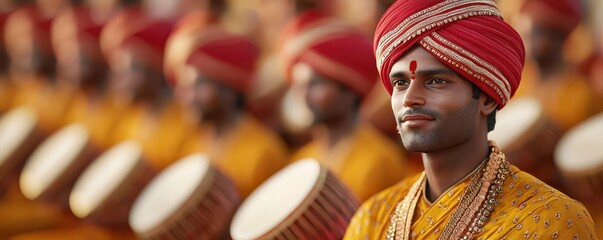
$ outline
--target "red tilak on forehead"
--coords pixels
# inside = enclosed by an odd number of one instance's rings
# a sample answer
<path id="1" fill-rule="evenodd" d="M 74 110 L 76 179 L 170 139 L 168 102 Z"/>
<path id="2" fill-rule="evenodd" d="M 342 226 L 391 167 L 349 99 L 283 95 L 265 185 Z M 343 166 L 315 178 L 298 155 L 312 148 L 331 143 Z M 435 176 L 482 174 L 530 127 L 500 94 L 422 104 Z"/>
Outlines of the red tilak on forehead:
<path id="1" fill-rule="evenodd" d="M 412 60 L 409 66 L 409 70 L 411 74 L 411 80 L 415 80 L 416 76 L 417 62 L 414 60 Z"/>

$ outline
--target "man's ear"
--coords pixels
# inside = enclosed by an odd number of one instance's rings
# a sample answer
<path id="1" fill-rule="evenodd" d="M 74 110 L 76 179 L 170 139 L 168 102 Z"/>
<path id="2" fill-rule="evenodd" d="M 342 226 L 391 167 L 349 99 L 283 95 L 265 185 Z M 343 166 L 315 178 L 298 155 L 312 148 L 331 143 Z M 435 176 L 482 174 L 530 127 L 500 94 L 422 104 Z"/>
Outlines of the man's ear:
<path id="1" fill-rule="evenodd" d="M 482 114 L 486 115 L 486 116 L 496 110 L 498 103 L 489 97 L 484 94 L 481 94 L 480 101 L 480 102 L 483 101 L 483 104 L 481 104 L 481 110 Z"/>

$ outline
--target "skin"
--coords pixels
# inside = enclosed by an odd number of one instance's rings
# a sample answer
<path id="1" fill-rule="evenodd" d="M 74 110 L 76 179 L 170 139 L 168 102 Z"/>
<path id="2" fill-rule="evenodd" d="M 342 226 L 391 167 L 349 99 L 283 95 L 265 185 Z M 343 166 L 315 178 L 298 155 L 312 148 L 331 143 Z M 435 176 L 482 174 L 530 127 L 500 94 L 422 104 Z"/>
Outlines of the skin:
<path id="1" fill-rule="evenodd" d="M 198 123 L 210 124 L 215 126 L 218 137 L 235 123 L 242 111 L 237 103 L 238 93 L 234 90 L 215 80 L 210 79 L 195 68 L 191 66 L 187 66 L 181 75 L 181 79 L 178 82 L 176 88 L 176 97 L 183 107 L 191 114 L 191 118 Z"/>
<path id="2" fill-rule="evenodd" d="M 108 86 L 110 91 L 127 102 L 133 102 L 148 103 L 154 108 L 159 108 L 163 102 L 168 88 L 164 84 L 162 72 L 158 71 L 145 61 L 145 56 L 140 54 L 135 50 L 126 48 L 122 51 L 116 52 L 113 57 L 110 81 Z"/>
<path id="3" fill-rule="evenodd" d="M 527 55 L 532 57 L 537 63 L 542 80 L 546 80 L 550 78 L 554 78 L 558 71 L 564 67 L 563 55 L 562 50 L 569 34 L 569 33 L 551 24 L 541 20 L 529 13 L 526 13 L 520 17 L 522 35 L 526 48 Z"/>
<path id="4" fill-rule="evenodd" d="M 390 72 L 390 82 L 393 87 L 391 101 L 394 114 L 399 128 L 402 141 L 407 150 L 414 152 L 421 152 L 427 179 L 427 198 L 433 202 L 443 193 L 475 169 L 488 155 L 489 150 L 487 135 L 487 115 L 496 109 L 496 103 L 483 94 L 477 99 L 472 98 L 472 87 L 471 83 L 422 48 L 415 47 L 398 60 L 393 66 Z M 416 61 L 416 69 L 415 74 L 411 73 L 411 61 Z M 416 79 L 411 80 L 412 74 Z"/>
<path id="5" fill-rule="evenodd" d="M 296 81 L 301 81 L 304 89 L 306 102 L 314 117 L 313 124 L 314 127 L 324 127 L 325 131 L 323 136 L 316 136 L 326 139 L 329 147 L 333 146 L 343 138 L 352 132 L 355 126 L 358 113 L 358 108 L 355 103 L 358 97 L 354 92 L 336 81 L 329 79 L 319 74 L 310 68 L 306 68 L 306 73 L 298 75 Z"/>

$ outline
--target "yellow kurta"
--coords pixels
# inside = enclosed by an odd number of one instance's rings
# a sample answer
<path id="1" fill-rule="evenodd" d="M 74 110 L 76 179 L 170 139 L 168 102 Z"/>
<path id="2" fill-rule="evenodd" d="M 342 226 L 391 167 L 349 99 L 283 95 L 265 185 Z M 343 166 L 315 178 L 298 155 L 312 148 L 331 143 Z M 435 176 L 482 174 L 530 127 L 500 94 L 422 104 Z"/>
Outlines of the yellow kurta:
<path id="1" fill-rule="evenodd" d="M 503 190 L 499 205 L 495 207 L 482 231 L 475 239 L 598 239 L 595 227 L 590 215 L 582 204 L 542 182 L 512 165 L 510 176 L 503 182 Z M 385 239 L 390 220 L 396 206 L 405 196 L 411 186 L 420 176 L 416 176 L 405 180 L 366 201 L 356 213 L 349 225 L 344 239 Z M 455 210 L 470 180 L 468 177 L 442 194 L 440 198 L 430 205 L 425 198 L 425 194 L 421 195 L 414 212 L 411 228 L 411 239 L 437 239 Z"/>
<path id="2" fill-rule="evenodd" d="M 293 155 L 292 160 L 295 161 L 310 157 L 316 159 L 326 166 L 362 201 L 363 201 L 382 190 L 419 171 L 417 167 L 410 164 L 405 158 L 402 151 L 402 146 L 396 144 L 381 134 L 376 129 L 369 125 L 361 125 L 344 140 L 338 143 L 331 149 L 327 149 L 326 144 L 319 140 L 314 140 L 301 148 Z"/>
<path id="3" fill-rule="evenodd" d="M 252 117 L 247 115 L 241 117 L 236 124 L 223 135 L 213 142 L 207 148 L 211 159 L 219 168 L 233 180 L 243 198 L 250 194 L 253 190 L 268 178 L 286 165 L 287 163 L 288 152 L 285 144 L 277 135 L 273 133 Z"/>
<path id="4" fill-rule="evenodd" d="M 12 96 L 15 90 L 13 88 L 12 84 L 6 79 L 0 79 L 0 116 L 10 108 L 12 104 Z"/>

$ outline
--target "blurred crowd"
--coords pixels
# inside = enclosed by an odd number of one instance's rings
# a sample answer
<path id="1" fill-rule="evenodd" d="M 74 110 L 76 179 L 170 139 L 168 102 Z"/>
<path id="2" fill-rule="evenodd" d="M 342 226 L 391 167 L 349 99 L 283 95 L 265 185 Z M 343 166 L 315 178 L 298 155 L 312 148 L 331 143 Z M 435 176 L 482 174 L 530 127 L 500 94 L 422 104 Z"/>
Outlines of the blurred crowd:
<path id="1" fill-rule="evenodd" d="M 404 151 L 398 135 L 388 96 L 380 84 L 372 53 L 372 33 L 381 14 L 393 0 L 6 0 L 0 0 L 0 119 L 23 106 L 33 110 L 37 120 L 35 131 L 41 137 L 30 143 L 33 149 L 49 136 L 74 123 L 80 123 L 87 129 L 92 147 L 100 153 L 130 138 L 140 144 L 145 159 L 156 173 L 183 157 L 196 152 L 206 153 L 214 164 L 233 181 L 243 199 L 271 175 L 292 162 L 308 157 L 315 158 L 328 167 L 362 201 L 379 191 L 423 169 L 419 154 Z M 603 111 L 603 14 L 603 3 L 596 0 L 497 0 L 506 21 L 521 33 L 528 54 L 521 85 L 516 95 L 537 100 L 547 121 L 547 131 L 555 132 L 555 141 L 542 143 L 542 139 L 516 139 L 527 142 L 528 151 L 546 151 L 533 161 L 509 160 L 524 170 L 586 203 L 597 223 L 603 224 L 603 206 L 600 193 L 593 190 L 583 196 L 569 188 L 562 171 L 553 164 L 554 146 L 561 135 Z M 136 238 L 128 227 L 107 227 L 81 220 L 70 212 L 65 201 L 47 201 L 24 195 L 17 179 L 24 162 L 19 163 L 3 176 L 3 154 L 0 150 L 0 238 L 29 239 L 120 239 Z M 603 175 L 603 155 L 592 165 Z M 1 141 L 10 141 L 10 136 L 0 136 Z M 527 126 L 528 132 L 541 126 Z"/>

